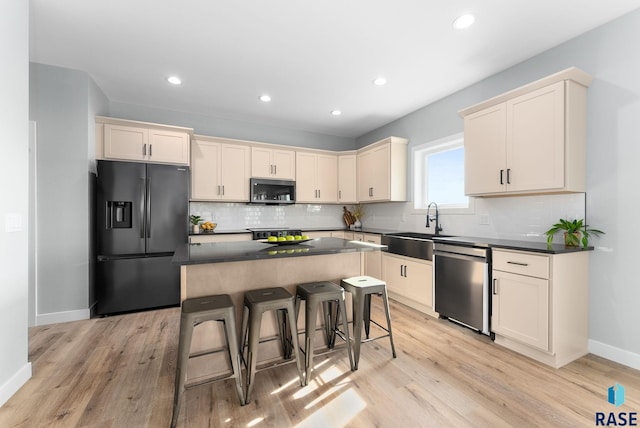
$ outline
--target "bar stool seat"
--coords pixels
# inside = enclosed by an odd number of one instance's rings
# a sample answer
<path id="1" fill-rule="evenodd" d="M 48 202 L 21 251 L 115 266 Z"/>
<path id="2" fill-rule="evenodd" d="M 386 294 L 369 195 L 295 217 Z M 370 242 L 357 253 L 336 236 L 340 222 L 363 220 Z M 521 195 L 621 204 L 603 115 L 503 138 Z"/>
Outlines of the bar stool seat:
<path id="1" fill-rule="evenodd" d="M 225 348 L 212 351 L 210 353 L 220 352 L 226 349 L 232 373 L 210 378 L 192 386 L 198 386 L 221 380 L 235 378 L 237 392 L 240 403 L 244 406 L 244 396 L 241 383 L 240 356 L 238 348 L 235 309 L 232 301 L 229 295 L 223 294 L 189 299 L 182 302 L 177 362 L 175 384 L 173 410 L 171 426 L 175 428 L 179 414 L 181 398 L 185 390 L 185 385 L 187 370 L 187 365 L 189 358 L 194 327 L 204 322 L 215 321 L 223 323 L 226 342 Z"/>
<path id="2" fill-rule="evenodd" d="M 313 368 L 313 363 L 314 351 L 313 347 L 314 337 L 316 330 L 317 311 L 320 305 L 323 311 L 324 323 L 325 342 L 328 348 L 333 348 L 335 343 L 336 327 L 338 316 L 332 317 L 332 311 L 331 304 L 337 302 L 336 311 L 340 311 L 343 321 L 343 327 L 345 332 L 347 347 L 351 370 L 354 370 L 354 366 L 350 341 L 348 333 L 348 323 L 344 298 L 344 289 L 336 284 L 327 281 L 299 284 L 296 289 L 296 297 L 295 306 L 296 316 L 298 316 L 301 301 L 305 300 L 305 343 L 304 347 L 305 361 L 305 375 L 304 384 L 307 385 L 310 379 Z"/>
<path id="3" fill-rule="evenodd" d="M 244 295 L 244 301 L 242 327 L 241 352 L 242 360 L 247 370 L 245 388 L 245 405 L 250 402 L 256 372 L 294 361 L 295 359 L 301 386 L 304 386 L 304 380 L 298 342 L 294 302 L 294 298 L 288 291 L 281 287 L 273 287 L 247 291 Z M 276 311 L 278 322 L 278 335 L 280 340 L 283 359 L 284 360 L 258 369 L 257 365 L 258 345 L 271 339 L 260 341 L 260 330 L 263 312 Z M 294 360 L 290 359 L 292 350 L 294 354 Z M 247 351 L 245 358 L 245 347 Z"/>
<path id="4" fill-rule="evenodd" d="M 389 306 L 385 281 L 368 276 L 356 276 L 350 278 L 342 279 L 341 286 L 348 292 L 352 294 L 353 312 L 353 328 L 354 344 L 353 348 L 354 356 L 354 366 L 357 371 L 359 359 L 361 343 L 379 339 L 389 337 L 393 358 L 397 358 L 393 340 Z M 386 328 L 375 321 L 371 320 L 370 314 L 371 304 L 371 295 L 382 295 L 387 324 Z M 370 339 L 369 337 L 370 323 L 371 321 L 387 333 Z M 366 336 L 366 340 L 362 341 L 362 329 L 364 325 Z"/>

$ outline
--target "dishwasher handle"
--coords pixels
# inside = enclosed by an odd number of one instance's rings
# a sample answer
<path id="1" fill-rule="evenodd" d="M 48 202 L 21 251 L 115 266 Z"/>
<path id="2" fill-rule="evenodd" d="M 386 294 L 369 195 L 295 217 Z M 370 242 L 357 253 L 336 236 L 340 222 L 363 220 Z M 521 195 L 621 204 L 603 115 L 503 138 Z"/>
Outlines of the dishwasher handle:
<path id="1" fill-rule="evenodd" d="M 448 257 L 457 259 L 477 262 L 488 263 L 488 258 L 485 256 L 479 256 L 471 255 L 456 253 L 440 251 L 435 250 L 434 255 L 436 257 Z"/>

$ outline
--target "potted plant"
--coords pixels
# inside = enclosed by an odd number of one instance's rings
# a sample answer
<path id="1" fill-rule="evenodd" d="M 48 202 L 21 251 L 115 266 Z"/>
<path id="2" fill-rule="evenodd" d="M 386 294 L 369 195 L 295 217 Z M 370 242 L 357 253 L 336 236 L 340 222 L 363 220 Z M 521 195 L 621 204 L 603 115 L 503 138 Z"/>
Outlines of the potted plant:
<path id="1" fill-rule="evenodd" d="M 353 206 L 353 216 L 355 219 L 354 228 L 358 229 L 362 227 L 361 219 L 364 215 L 364 206 L 360 204 Z"/>
<path id="2" fill-rule="evenodd" d="M 189 218 L 192 225 L 192 232 L 195 233 L 199 233 L 199 225 L 202 219 L 200 216 L 196 215 L 191 215 Z"/>
<path id="3" fill-rule="evenodd" d="M 588 242 L 590 236 L 598 236 L 605 233 L 602 231 L 597 229 L 593 229 L 584 223 L 584 219 L 579 220 L 575 219 L 571 221 L 564 219 L 560 219 L 558 223 L 555 224 L 546 232 L 548 245 L 551 245 L 555 234 L 560 231 L 564 231 L 564 238 L 565 246 L 577 247 L 582 243 L 583 248 L 587 248 Z"/>

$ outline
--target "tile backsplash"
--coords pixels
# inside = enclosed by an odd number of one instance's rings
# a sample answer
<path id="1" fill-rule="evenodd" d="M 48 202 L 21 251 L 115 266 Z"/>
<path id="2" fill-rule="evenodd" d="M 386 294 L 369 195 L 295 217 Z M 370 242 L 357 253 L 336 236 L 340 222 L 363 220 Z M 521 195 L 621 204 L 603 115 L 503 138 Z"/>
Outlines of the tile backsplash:
<path id="1" fill-rule="evenodd" d="M 544 233 L 560 218 L 585 218 L 585 193 L 574 194 L 526 196 L 489 198 L 476 198 L 474 212 L 465 214 L 440 213 L 440 222 L 443 229 L 442 234 L 536 241 L 545 241 Z M 236 203 L 190 202 L 190 212 L 218 224 L 218 230 L 236 230 L 250 228 L 288 227 L 293 228 L 345 228 L 342 218 L 343 205 L 325 205 L 303 204 L 273 206 Z M 403 231 L 426 232 L 434 232 L 425 227 L 425 213 L 414 210 L 411 202 L 404 203 L 383 203 L 367 204 L 362 222 L 365 227 Z M 350 210 L 352 205 L 346 205 Z"/>
<path id="2" fill-rule="evenodd" d="M 252 205 L 236 203 L 190 202 L 190 214 L 200 215 L 204 220 L 209 220 L 218 224 L 217 230 L 236 230 L 250 228 L 278 228 L 282 227 L 297 228 L 341 228 L 345 226 L 342 219 L 343 210 L 342 205 L 322 205 L 306 204 L 284 205 Z"/>

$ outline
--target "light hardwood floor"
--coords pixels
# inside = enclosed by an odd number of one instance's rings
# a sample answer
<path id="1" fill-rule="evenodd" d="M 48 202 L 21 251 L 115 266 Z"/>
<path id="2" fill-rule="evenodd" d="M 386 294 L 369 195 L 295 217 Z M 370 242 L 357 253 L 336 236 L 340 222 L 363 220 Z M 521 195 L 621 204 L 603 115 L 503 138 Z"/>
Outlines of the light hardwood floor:
<path id="1" fill-rule="evenodd" d="M 232 379 L 188 390 L 183 401 L 178 426 L 201 427 L 472 427 L 545 426 L 554 427 L 595 426 L 595 412 L 640 412 L 640 372 L 592 355 L 556 370 L 502 348 L 484 337 L 446 321 L 431 318 L 392 301 L 391 312 L 398 358 L 392 359 L 387 339 L 363 344 L 358 372 L 351 372 L 344 351 L 315 357 L 316 375 L 307 387 L 301 388 L 296 378 L 295 365 L 290 364 L 257 373 L 252 403 L 243 407 L 239 405 Z M 161 310 L 32 328 L 30 332 L 30 360 L 33 364 L 33 377 L 0 410 L 0 427 L 168 427 L 170 422 L 179 320 L 179 308 Z M 618 382 L 626 387 L 626 403 L 617 409 L 607 402 L 607 388 Z"/>

